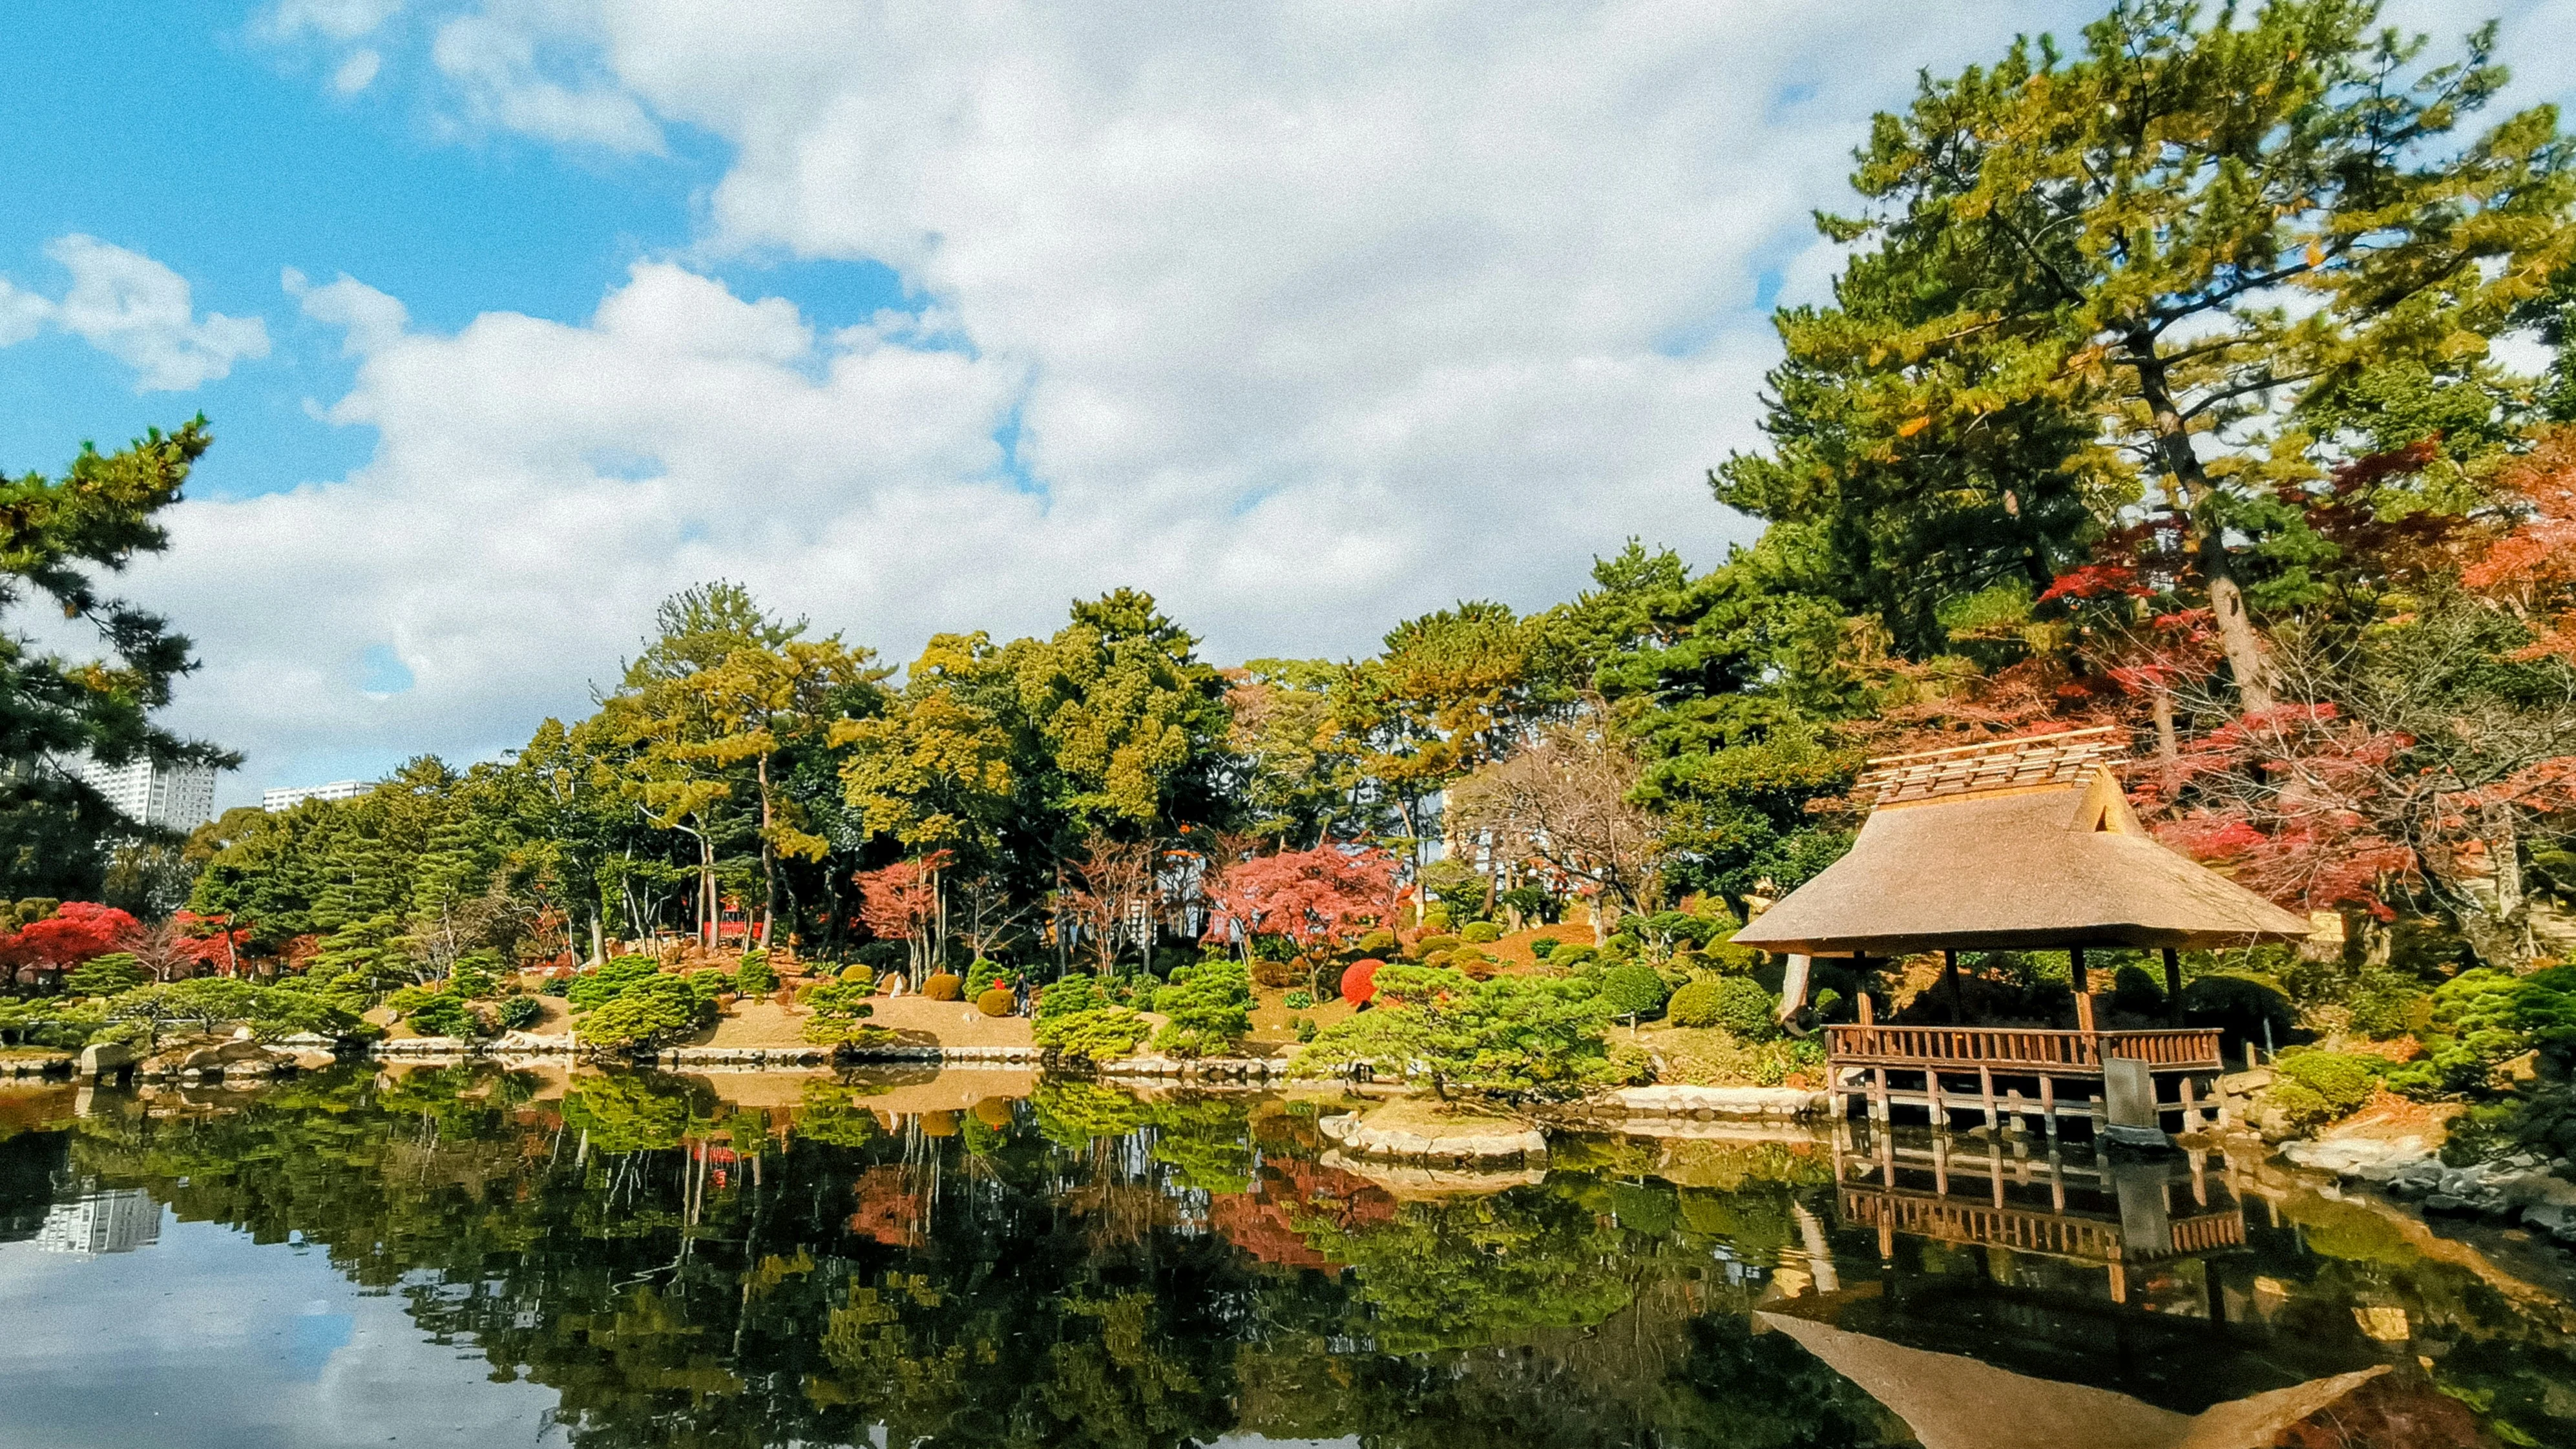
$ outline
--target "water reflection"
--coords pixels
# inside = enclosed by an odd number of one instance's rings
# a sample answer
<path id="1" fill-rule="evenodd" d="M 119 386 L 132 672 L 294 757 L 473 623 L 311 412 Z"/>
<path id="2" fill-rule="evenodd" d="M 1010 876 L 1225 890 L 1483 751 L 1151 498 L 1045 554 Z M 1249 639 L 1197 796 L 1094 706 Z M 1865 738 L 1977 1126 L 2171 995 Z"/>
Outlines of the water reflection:
<path id="1" fill-rule="evenodd" d="M 0 1111 L 0 1320 L 13 1317 L 14 1262 L 70 1203 L 131 1202 L 327 1261 L 341 1281 L 400 1306 L 425 1379 L 470 1353 L 519 1415 L 524 1435 L 598 1446 L 885 1443 L 1173 1445 L 1246 1435 L 1387 1445 L 2039 1443 L 2078 1413 L 2090 1446 L 2242 1443 L 2311 1395 L 2394 1443 L 2569 1442 L 2567 1307 L 2354 1205 L 2280 1197 L 2214 1157 L 2125 1162 L 1965 1138 L 1561 1137 L 1543 1179 L 1498 1188 L 1351 1163 L 1325 1151 L 1312 1104 L 1250 1095 L 1138 1095 L 1089 1083 L 958 1072 L 723 1079 L 422 1069 L 298 1079 L 255 1096 L 178 1092 Z M 0 1442 L 22 1442 L 46 1381 L 0 1345 Z M 273 1352 L 326 1364 L 345 1348 L 297 1328 Z M 124 1376 L 138 1400 L 162 1392 L 149 1362 Z M 169 1243 L 80 1269 L 168 1254 Z"/>

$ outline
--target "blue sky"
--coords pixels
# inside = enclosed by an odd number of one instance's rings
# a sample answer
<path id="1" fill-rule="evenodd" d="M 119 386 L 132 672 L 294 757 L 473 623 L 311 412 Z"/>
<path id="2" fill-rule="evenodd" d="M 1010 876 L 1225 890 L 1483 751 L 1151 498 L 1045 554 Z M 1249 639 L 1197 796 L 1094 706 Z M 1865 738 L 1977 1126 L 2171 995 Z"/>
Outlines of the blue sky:
<path id="1" fill-rule="evenodd" d="M 219 440 L 171 522 L 175 546 L 126 581 L 195 639 L 205 668 L 182 686 L 172 723 L 248 755 L 218 797 L 384 771 L 417 752 L 483 759 L 523 742 L 544 715 L 583 713 L 669 592 L 721 575 L 901 663 L 935 630 L 1049 631 L 1074 595 L 1147 587 L 1221 659 L 1364 652 L 1396 620 L 1467 597 L 1541 608 L 1582 588 L 1592 560 L 1638 535 L 1709 563 L 1752 530 L 1707 499 L 1706 469 L 1755 445 L 1772 304 L 1821 296 L 1838 260 L 1809 213 L 1851 204 L 1842 179 L 1873 110 L 1903 103 L 1917 72 L 1991 59 L 2017 30 L 2073 31 L 2095 7 L 2056 0 L 1926 0 L 1894 28 L 1875 0 L 1632 0 L 1134 8 L 916 3 L 711 7 L 686 0 L 196 0 L 147 6 L 19 2 L 1 24 L 0 470 L 58 469 L 84 437 L 107 445 L 204 410 Z M 2391 16 L 2447 37 L 2500 10 L 2521 104 L 2576 89 L 2576 0 L 2406 1 Z"/>

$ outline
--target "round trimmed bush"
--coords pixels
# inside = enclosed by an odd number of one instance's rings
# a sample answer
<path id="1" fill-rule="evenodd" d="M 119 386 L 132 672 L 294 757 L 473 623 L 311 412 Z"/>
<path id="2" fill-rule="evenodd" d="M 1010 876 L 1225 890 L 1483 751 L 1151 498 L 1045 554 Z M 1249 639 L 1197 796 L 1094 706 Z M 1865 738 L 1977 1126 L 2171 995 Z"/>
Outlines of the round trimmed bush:
<path id="1" fill-rule="evenodd" d="M 1462 942 L 1459 936 L 1444 933 L 1423 936 L 1415 944 L 1415 950 L 1420 957 L 1427 958 L 1434 953 L 1455 950 Z"/>
<path id="2" fill-rule="evenodd" d="M 962 978 L 953 973 L 941 972 L 927 976 L 922 987 L 922 994 L 931 1000 L 951 1002 L 962 1000 Z"/>
<path id="3" fill-rule="evenodd" d="M 1499 940 L 1502 934 L 1500 926 L 1493 921 L 1476 921 L 1468 924 L 1459 934 L 1464 941 L 1473 944 L 1486 944 Z"/>
<path id="4" fill-rule="evenodd" d="M 1642 963 L 1630 963 L 1609 968 L 1601 974 L 1601 993 L 1618 1015 L 1640 1018 L 1653 1016 L 1664 1006 L 1668 993 L 1660 974 Z"/>
<path id="5" fill-rule="evenodd" d="M 1559 948 L 1562 943 L 1557 938 L 1541 936 L 1530 942 L 1530 949 L 1533 956 L 1542 961 L 1548 960 Z"/>
<path id="6" fill-rule="evenodd" d="M 1363 936 L 1357 944 L 1357 950 L 1364 955 L 1382 955 L 1395 950 L 1398 944 L 1394 932 L 1382 928 L 1373 930 Z"/>
<path id="7" fill-rule="evenodd" d="M 855 964 L 844 968 L 838 974 L 838 979 L 846 984 L 867 986 L 874 983 L 876 974 L 873 969 L 865 965 Z"/>
<path id="8" fill-rule="evenodd" d="M 1356 1007 L 1368 1004 L 1375 992 L 1374 978 L 1377 971 L 1385 963 L 1373 958 L 1364 958 L 1345 969 L 1340 982 L 1340 995 Z"/>
<path id="9" fill-rule="evenodd" d="M 1552 967 L 1574 968 L 1596 959 L 1599 953 L 1596 948 L 1587 944 L 1561 945 L 1547 958 Z"/>
<path id="10" fill-rule="evenodd" d="M 1315 1004 L 1313 994 L 1304 990 L 1293 990 L 1286 993 L 1283 1004 L 1287 1010 L 1300 1011 L 1311 1009 Z"/>
<path id="11" fill-rule="evenodd" d="M 1748 977 L 1694 980 L 1673 993 L 1666 1007 L 1668 1021 L 1677 1027 L 1721 1027 L 1744 1040 L 1766 1040 L 1777 1031 L 1772 1016 L 1775 1003 L 1770 994 Z"/>
<path id="12" fill-rule="evenodd" d="M 1002 1017 L 1010 1015 L 1016 1007 L 1016 996 L 1011 990 L 996 986 L 987 989 L 978 995 L 975 1004 L 982 1014 L 989 1017 Z"/>

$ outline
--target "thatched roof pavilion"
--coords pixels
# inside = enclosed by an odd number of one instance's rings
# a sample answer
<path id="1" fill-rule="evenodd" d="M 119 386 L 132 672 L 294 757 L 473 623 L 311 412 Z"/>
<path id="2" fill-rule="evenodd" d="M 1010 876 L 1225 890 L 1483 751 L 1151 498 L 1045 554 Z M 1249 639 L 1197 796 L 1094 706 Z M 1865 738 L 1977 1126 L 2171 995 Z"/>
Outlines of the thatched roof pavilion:
<path id="1" fill-rule="evenodd" d="M 2234 947 L 2306 938 L 2309 923 L 2159 844 L 2144 831 L 2109 767 L 2119 751 L 2116 730 L 2106 727 L 1877 759 L 1860 781 L 1878 797 L 1850 853 L 1739 930 L 1735 944 L 1800 955 L 1894 957 L 1938 950 Z"/>

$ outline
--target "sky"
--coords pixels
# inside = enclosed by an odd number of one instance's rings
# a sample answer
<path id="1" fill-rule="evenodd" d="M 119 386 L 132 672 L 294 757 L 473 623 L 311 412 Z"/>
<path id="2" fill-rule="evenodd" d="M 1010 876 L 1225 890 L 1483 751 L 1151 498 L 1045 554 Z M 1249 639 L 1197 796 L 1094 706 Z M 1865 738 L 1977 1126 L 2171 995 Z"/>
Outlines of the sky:
<path id="1" fill-rule="evenodd" d="M 151 6 L 0 0 L 0 472 L 59 471 L 85 439 L 106 447 L 203 412 L 218 439 L 169 519 L 173 546 L 120 581 L 194 639 L 202 668 L 182 684 L 167 721 L 246 756 L 218 797 L 383 773 L 415 754 L 487 759 L 524 741 L 543 717 L 585 714 L 672 591 L 720 577 L 900 665 L 936 630 L 1049 633 L 1074 597 L 1145 587 L 1218 659 L 1365 654 L 1396 620 L 1473 597 L 1534 609 L 1571 596 L 1632 535 L 1711 565 L 1755 529 L 1709 500 L 1707 470 L 1755 446 L 1773 305 L 1824 297 L 1837 261 L 1810 214 L 1851 207 L 1848 157 L 1875 111 L 1904 104 L 1918 74 L 1993 59 L 2016 32 L 2072 34 L 2097 7 L 2035 0 L 1642 0 L 1185 6 L 704 0 L 171 0 Z M 2520 106 L 2576 93 L 2576 0 L 2413 1 L 2388 14 L 2445 42 L 2497 15 Z"/>

